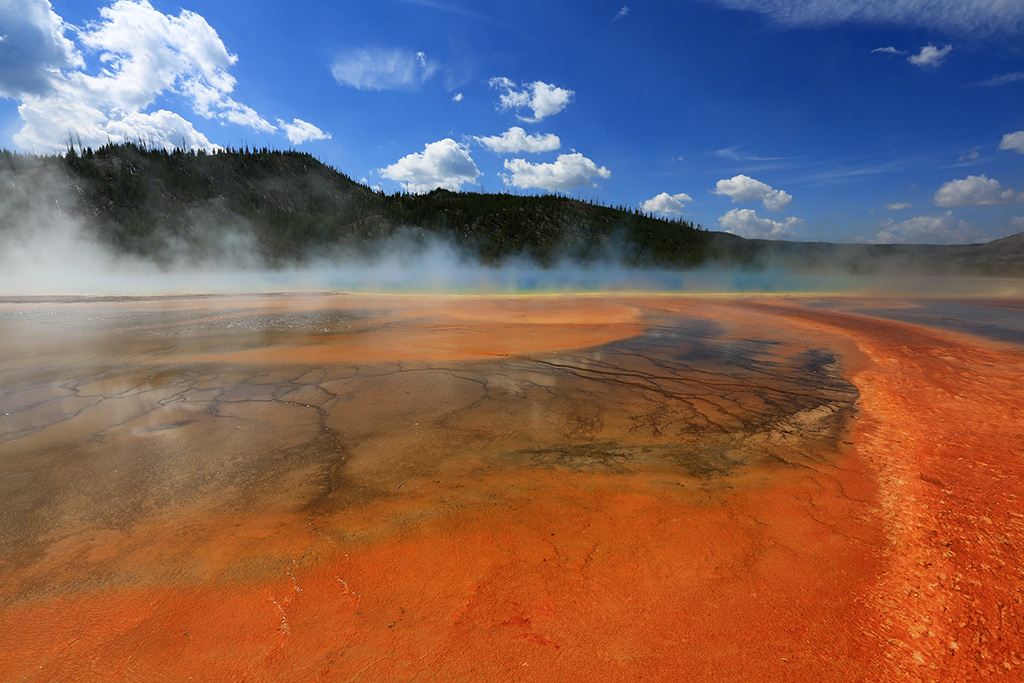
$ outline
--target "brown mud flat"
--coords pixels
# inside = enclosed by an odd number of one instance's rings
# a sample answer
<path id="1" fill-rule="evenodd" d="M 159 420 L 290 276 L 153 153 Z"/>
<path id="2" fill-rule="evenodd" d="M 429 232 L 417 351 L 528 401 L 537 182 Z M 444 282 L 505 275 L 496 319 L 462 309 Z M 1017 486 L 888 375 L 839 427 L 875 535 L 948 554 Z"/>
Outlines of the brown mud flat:
<path id="1" fill-rule="evenodd" d="M 1019 677 L 1024 657 L 1024 504 L 1019 498 L 1024 456 L 1024 352 L 1010 344 L 883 318 L 876 301 L 799 297 L 402 297 L 295 295 L 0 303 L 0 681 L 221 680 L 968 681 Z M 887 302 L 886 310 L 941 312 L 933 303 Z M 1013 312 L 1020 302 L 972 302 Z"/>

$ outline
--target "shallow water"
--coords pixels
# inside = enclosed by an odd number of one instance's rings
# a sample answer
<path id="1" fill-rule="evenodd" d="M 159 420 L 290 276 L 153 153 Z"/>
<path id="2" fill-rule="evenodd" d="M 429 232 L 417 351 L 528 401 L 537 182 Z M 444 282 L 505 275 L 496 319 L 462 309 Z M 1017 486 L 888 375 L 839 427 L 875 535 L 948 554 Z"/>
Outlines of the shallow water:
<path id="1" fill-rule="evenodd" d="M 706 680 L 734 680 L 800 649 L 813 680 L 853 680 L 870 665 L 857 659 L 860 615 L 885 559 L 886 536 L 877 480 L 856 450 L 859 390 L 850 379 L 868 360 L 848 338 L 784 315 L 792 309 L 816 316 L 814 301 L 668 297 L 410 297 L 326 294 L 0 302 L 0 569 L 5 577 L 0 608 L 32 633 L 14 655 L 0 656 L 0 678 L 55 680 L 127 680 L 126 663 L 166 669 L 169 678 L 204 673 L 225 678 L 347 680 L 365 669 L 382 681 L 432 673 L 453 678 L 504 675 L 534 660 L 551 680 L 603 658 L 611 669 L 591 679 L 632 680 L 643 672 L 668 675 L 670 658 L 711 661 Z M 873 313 L 863 301 L 843 300 L 822 307 Z M 756 646 L 738 634 L 750 629 L 762 633 Z"/>
<path id="2" fill-rule="evenodd" d="M 473 471 L 538 466 L 626 472 L 654 468 L 715 483 L 744 467 L 834 453 L 857 395 L 833 353 L 793 339 L 764 337 L 761 330 L 627 304 L 615 305 L 616 315 L 632 327 L 591 338 L 591 328 L 572 334 L 556 317 L 558 304 L 525 298 L 500 301 L 325 297 L 304 299 L 166 299 L 7 306 L 0 314 L 6 364 L 0 375 L 0 441 L 5 448 L 0 494 L 8 509 L 0 541 L 10 569 L 23 570 L 25 559 L 44 555 L 50 539 L 131 527 L 173 509 L 189 515 L 207 509 L 320 510 L 390 496 L 407 479 L 443 476 L 447 482 Z M 468 355 L 460 337 L 477 335 L 492 322 L 515 320 L 506 333 Z M 599 319 L 580 327 L 603 328 L 606 303 L 589 302 Z"/>

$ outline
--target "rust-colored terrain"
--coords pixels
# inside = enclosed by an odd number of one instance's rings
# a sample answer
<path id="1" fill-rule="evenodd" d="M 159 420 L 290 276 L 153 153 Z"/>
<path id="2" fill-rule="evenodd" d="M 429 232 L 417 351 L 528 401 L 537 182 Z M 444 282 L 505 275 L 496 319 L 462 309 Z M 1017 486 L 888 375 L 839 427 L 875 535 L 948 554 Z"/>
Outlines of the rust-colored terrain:
<path id="1" fill-rule="evenodd" d="M 909 301 L 799 297 L 564 296 L 560 297 L 391 297 L 335 294 L 121 300 L 9 301 L 0 310 L 0 681 L 947 681 L 1016 680 L 1024 673 L 1024 305 L 1015 300 Z"/>

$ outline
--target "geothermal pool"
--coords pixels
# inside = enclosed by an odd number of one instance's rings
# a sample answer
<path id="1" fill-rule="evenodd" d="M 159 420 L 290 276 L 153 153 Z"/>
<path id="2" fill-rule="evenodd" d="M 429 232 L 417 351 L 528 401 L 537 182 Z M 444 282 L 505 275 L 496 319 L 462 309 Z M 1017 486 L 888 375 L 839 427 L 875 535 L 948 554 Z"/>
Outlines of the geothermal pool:
<path id="1" fill-rule="evenodd" d="M 963 681 L 1019 676 L 1024 663 L 1024 500 L 1024 303 L 1019 299 L 915 299 L 802 296 L 685 296 L 657 295 L 437 297 L 340 294 L 287 294 L 94 299 L 12 299 L 0 302 L 0 671 L 2 681 L 234 680 Z"/>

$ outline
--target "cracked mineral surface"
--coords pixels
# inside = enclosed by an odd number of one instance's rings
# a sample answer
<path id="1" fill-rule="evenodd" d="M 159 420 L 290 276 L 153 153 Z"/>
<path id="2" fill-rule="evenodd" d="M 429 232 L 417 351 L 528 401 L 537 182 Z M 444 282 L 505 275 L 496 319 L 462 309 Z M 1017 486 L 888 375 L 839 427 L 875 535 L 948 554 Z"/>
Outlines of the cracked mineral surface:
<path id="1" fill-rule="evenodd" d="M 0 618 L 0 680 L 414 680 L 969 681 L 1004 672 L 1018 676 L 1024 643 L 1024 503 L 1018 499 L 1024 417 L 1023 309 L 1017 301 L 880 301 L 854 298 L 625 296 L 433 297 L 324 294 L 0 301 Z"/>

